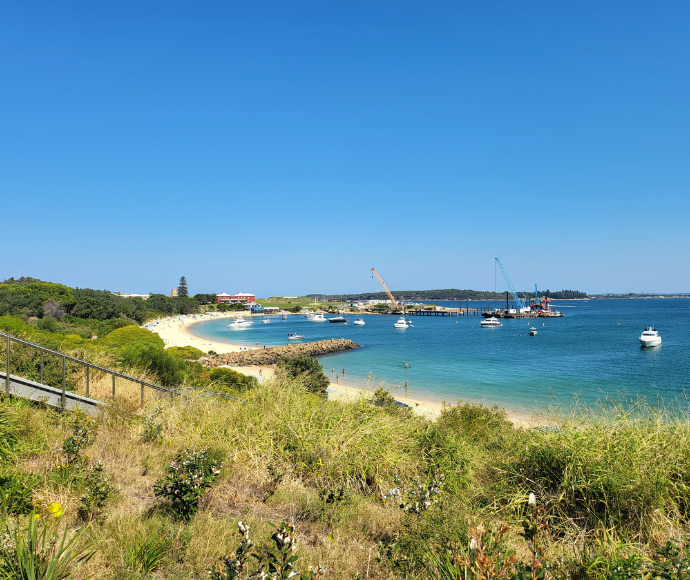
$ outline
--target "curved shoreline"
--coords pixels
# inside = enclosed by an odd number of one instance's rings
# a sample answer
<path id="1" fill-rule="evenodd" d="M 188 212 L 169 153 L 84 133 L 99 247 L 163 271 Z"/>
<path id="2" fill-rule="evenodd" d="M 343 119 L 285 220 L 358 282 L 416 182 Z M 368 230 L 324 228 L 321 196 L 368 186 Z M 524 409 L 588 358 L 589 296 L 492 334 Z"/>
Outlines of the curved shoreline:
<path id="1" fill-rule="evenodd" d="M 212 350 L 217 353 L 222 354 L 247 350 L 254 350 L 263 346 L 247 346 L 203 338 L 193 333 L 190 328 L 200 323 L 220 318 L 235 318 L 235 313 L 216 313 L 212 314 L 182 315 L 178 317 L 169 317 L 157 320 L 158 324 L 150 328 L 149 325 L 144 326 L 164 339 L 166 348 L 173 346 L 192 346 L 206 353 Z M 329 399 L 334 400 L 352 401 L 364 397 L 370 397 L 376 389 L 384 385 L 382 381 L 374 382 L 367 380 L 365 385 L 346 384 L 350 381 L 341 382 L 339 376 L 335 382 L 330 378 Z M 407 393 L 403 395 L 393 392 L 396 399 L 414 409 L 416 413 L 431 419 L 438 417 L 442 411 L 445 402 L 426 398 L 415 393 L 411 396 Z M 231 369 L 246 375 L 252 375 L 270 379 L 276 369 L 272 366 L 255 366 L 249 367 L 229 366 Z M 507 417 L 515 426 L 531 426 L 539 423 L 535 417 L 506 411 Z M 243 317 L 261 316 L 242 313 Z"/>

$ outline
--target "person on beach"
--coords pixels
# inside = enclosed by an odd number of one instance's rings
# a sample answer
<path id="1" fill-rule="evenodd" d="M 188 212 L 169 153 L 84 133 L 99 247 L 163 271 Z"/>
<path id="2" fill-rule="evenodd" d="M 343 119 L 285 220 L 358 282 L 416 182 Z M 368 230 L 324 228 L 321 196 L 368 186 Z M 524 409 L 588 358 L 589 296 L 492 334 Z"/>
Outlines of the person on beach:
<path id="1" fill-rule="evenodd" d="M 404 387 L 405 389 L 406 394 L 408 391 L 408 383 L 406 380 L 405 385 Z"/>

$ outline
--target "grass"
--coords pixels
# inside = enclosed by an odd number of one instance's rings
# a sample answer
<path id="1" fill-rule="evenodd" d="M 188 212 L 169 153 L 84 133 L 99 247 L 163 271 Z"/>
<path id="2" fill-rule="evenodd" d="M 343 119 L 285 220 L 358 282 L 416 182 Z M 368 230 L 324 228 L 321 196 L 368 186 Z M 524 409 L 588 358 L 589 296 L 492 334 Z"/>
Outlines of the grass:
<path id="1" fill-rule="evenodd" d="M 549 417 L 550 430 L 514 428 L 500 409 L 461 403 L 447 409 L 433 422 L 396 407 L 378 407 L 365 400 L 350 403 L 328 401 L 308 393 L 303 384 L 278 377 L 242 393 L 243 403 L 204 398 L 172 402 L 149 395 L 144 408 L 139 408 L 139 386 L 118 386 L 118 398 L 99 417 L 92 444 L 80 453 L 89 456 L 69 469 L 60 468 L 62 442 L 73 433 L 72 416 L 11 399 L 0 400 L 0 426 L 5 444 L 0 462 L 0 511 L 22 522 L 30 503 L 61 503 L 71 534 L 85 526 L 78 513 L 94 462 L 103 462 L 103 474 L 112 488 L 101 515 L 93 520 L 83 542 L 97 540 L 95 556 L 77 566 L 73 578 L 140 578 L 152 573 L 158 578 L 203 578 L 214 563 L 237 548 L 237 520 L 252 525 L 252 538 L 265 539 L 272 533 L 270 523 L 287 522 L 296 524 L 300 566 L 326 566 L 329 578 L 428 578 L 451 573 L 449 566 L 467 552 L 470 535 L 480 529 L 503 530 L 501 541 L 520 563 L 532 561 L 521 534 L 523 520 L 529 516 L 528 495 L 534 492 L 547 525 L 540 544 L 556 578 L 610 578 L 614 567 L 629 560 L 639 567 L 660 561 L 659 551 L 671 539 L 678 545 L 687 530 L 690 505 L 690 426 L 686 418 L 643 406 L 612 406 L 593 414 L 592 409 Z M 199 512 L 187 523 L 174 517 L 152 493 L 173 458 L 186 448 L 206 449 L 224 463 L 220 474 L 201 501 Z M 438 503 L 419 510 L 402 510 L 400 496 L 387 497 L 392 487 L 400 489 L 406 501 L 431 481 L 443 481 Z M 92 394 L 110 399 L 110 377 L 92 377 Z"/>

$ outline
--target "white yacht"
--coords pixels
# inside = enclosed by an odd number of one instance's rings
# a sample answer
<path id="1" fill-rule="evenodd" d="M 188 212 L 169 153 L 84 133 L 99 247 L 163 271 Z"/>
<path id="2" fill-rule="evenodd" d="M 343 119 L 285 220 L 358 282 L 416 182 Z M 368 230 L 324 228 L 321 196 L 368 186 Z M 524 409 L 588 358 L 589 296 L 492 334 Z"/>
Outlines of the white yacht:
<path id="1" fill-rule="evenodd" d="M 660 346 L 661 344 L 661 338 L 657 330 L 650 326 L 646 329 L 643 332 L 639 338 L 642 347 L 644 348 Z"/>
<path id="2" fill-rule="evenodd" d="M 323 313 L 319 312 L 315 313 L 307 319 L 313 322 L 325 322 L 329 319 L 326 319 Z"/>
<path id="3" fill-rule="evenodd" d="M 535 327 L 531 327 L 529 331 L 529 335 L 532 336 L 536 336 L 537 334 L 537 329 Z"/>
<path id="4" fill-rule="evenodd" d="M 269 319 L 266 319 L 262 320 L 263 325 L 264 324 L 266 324 L 270 323 L 270 320 Z"/>
<path id="5" fill-rule="evenodd" d="M 501 327 L 502 323 L 495 317 L 491 317 L 485 319 L 480 322 L 481 327 L 486 328 L 494 328 Z"/>
<path id="6" fill-rule="evenodd" d="M 361 318 L 357 318 L 353 323 L 355 325 L 360 325 L 358 326 L 365 325 L 365 321 Z"/>
<path id="7" fill-rule="evenodd" d="M 293 334 L 288 334 L 288 340 L 299 340 L 304 338 L 304 336 L 297 333 L 291 333 Z"/>
<path id="8" fill-rule="evenodd" d="M 408 324 L 404 316 L 401 316 L 398 320 L 394 325 L 395 328 L 404 329 L 408 328 Z"/>
<path id="9" fill-rule="evenodd" d="M 283 312 L 282 315 L 282 320 L 286 320 L 288 316 L 287 313 Z"/>
<path id="10" fill-rule="evenodd" d="M 242 327 L 247 326 L 253 324 L 253 321 L 246 321 L 243 317 L 239 316 L 239 317 L 235 318 L 233 322 L 228 325 L 230 327 Z"/>

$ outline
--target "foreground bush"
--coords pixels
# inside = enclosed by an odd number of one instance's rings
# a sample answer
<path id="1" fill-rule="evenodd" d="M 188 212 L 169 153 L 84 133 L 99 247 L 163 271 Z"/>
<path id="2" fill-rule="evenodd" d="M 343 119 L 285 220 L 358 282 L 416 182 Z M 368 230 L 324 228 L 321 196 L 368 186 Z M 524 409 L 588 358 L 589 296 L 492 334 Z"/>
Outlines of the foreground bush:
<path id="1" fill-rule="evenodd" d="M 169 501 L 172 511 L 185 520 L 191 519 L 196 513 L 202 496 L 220 473 L 222 464 L 209 456 L 207 450 L 195 451 L 187 449 L 177 455 L 166 471 L 166 478 L 154 484 L 154 492 L 156 497 Z"/>
<path id="2" fill-rule="evenodd" d="M 323 367 L 319 364 L 318 360 L 307 356 L 299 356 L 280 359 L 277 365 L 288 379 L 297 379 L 306 387 L 309 392 L 323 396 L 325 396 L 330 382 L 323 371 Z"/>

